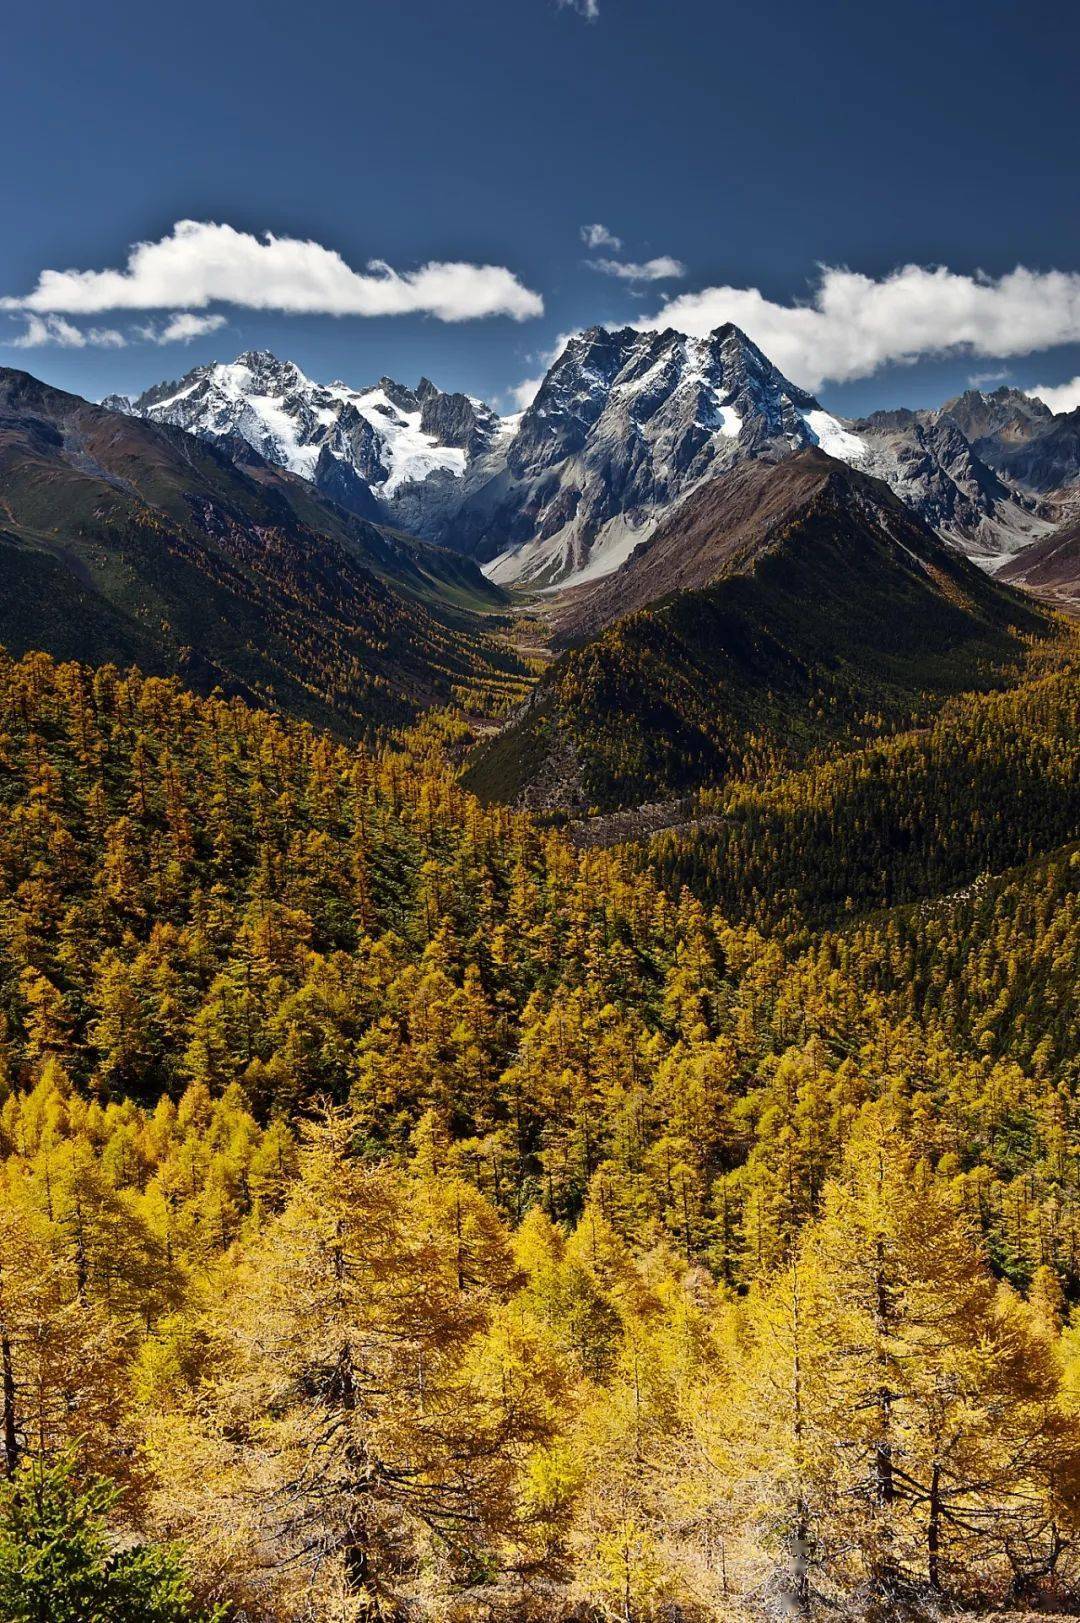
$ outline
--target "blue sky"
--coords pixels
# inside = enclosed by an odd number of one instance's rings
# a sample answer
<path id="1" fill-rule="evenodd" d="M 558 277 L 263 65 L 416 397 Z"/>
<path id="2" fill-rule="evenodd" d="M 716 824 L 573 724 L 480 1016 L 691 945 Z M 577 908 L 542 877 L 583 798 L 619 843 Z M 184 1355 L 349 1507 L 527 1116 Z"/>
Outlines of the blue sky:
<path id="1" fill-rule="evenodd" d="M 694 328 L 733 313 L 789 373 L 839 411 L 938 402 L 974 377 L 1061 386 L 1080 375 L 1080 212 L 1077 203 L 1079 13 L 1074 4 L 912 1 L 902 7 L 780 0 L 754 7 L 703 0 L 326 0 L 316 9 L 270 0 L 191 0 L 182 8 L 56 0 L 8 13 L 0 75 L 8 140 L 0 184 L 0 360 L 91 396 L 136 388 L 250 347 L 270 347 L 319 378 L 419 377 L 509 403 L 511 389 L 539 373 L 559 335 L 588 324 L 662 320 Z M 600 224 L 620 243 L 588 248 L 581 228 Z M 166 244 L 126 271 L 133 244 Z M 41 277 L 67 271 L 122 273 L 116 278 Z M 185 344 L 166 334 L 203 327 Z M 177 239 L 176 222 L 201 223 Z"/>

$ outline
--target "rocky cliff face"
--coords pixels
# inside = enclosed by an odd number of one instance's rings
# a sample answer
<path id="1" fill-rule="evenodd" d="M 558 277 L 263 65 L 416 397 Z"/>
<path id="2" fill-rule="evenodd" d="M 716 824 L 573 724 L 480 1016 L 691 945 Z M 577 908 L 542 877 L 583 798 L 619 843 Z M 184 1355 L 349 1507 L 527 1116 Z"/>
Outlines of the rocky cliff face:
<path id="1" fill-rule="evenodd" d="M 1051 512 L 1058 503 L 1074 510 L 1080 500 L 1080 410 L 1055 414 L 1041 401 L 1014 388 L 1002 387 L 988 395 L 971 390 L 944 405 L 941 414 L 951 416 L 968 440 L 975 454 L 1013 488 L 1050 505 Z"/>

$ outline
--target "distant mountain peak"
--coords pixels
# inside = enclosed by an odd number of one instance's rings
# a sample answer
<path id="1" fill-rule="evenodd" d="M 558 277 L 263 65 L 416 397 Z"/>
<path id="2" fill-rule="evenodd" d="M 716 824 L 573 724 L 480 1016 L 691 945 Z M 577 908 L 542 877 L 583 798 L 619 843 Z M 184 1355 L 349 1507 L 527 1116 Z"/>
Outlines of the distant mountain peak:
<path id="1" fill-rule="evenodd" d="M 151 421 L 170 423 L 210 440 L 229 442 L 238 437 L 269 461 L 307 478 L 338 502 L 366 516 L 399 520 L 402 501 L 409 526 L 421 529 L 425 500 L 418 488 L 429 487 L 430 505 L 447 504 L 446 482 L 459 482 L 471 460 L 483 454 L 499 431 L 499 419 L 490 408 L 457 394 L 445 394 L 424 378 L 416 390 L 384 375 L 375 386 L 357 389 L 339 381 L 326 385 L 311 380 L 297 365 L 266 350 L 248 350 L 229 363 L 215 362 L 194 368 L 180 380 L 156 385 L 133 401 L 111 396 L 106 405 Z"/>

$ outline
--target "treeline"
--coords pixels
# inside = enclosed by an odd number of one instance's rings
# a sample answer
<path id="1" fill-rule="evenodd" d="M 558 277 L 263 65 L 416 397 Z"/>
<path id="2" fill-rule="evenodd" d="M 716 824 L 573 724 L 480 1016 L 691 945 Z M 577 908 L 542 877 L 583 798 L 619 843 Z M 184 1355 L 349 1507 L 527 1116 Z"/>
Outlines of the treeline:
<path id="1" fill-rule="evenodd" d="M 134 1623 L 226 1606 L 237 1619 L 702 1619 L 830 1610 L 860 1618 L 910 1605 L 1080 1597 L 1076 1471 L 1080 1376 L 1068 1305 L 1080 1296 L 1080 1161 L 1073 1095 L 1077 1014 L 1075 867 L 1068 851 L 960 896 L 808 939 L 828 817 L 820 808 L 800 824 L 797 783 L 835 785 L 820 805 L 845 807 L 843 761 L 774 791 L 795 840 L 811 829 L 795 930 L 773 934 L 666 888 L 629 853 L 575 850 L 560 834 L 464 794 L 449 763 L 461 729 L 438 717 L 383 751 L 354 750 L 236 703 L 196 700 L 174 683 L 29 657 L 0 666 L 0 1351 L 5 1363 L 0 1595 L 30 1592 L 39 1526 L 24 1506 L 93 1495 L 121 1550 L 137 1544 L 172 1611 L 126 1610 Z M 1026 852 L 1060 831 L 1050 789 L 1076 713 L 1067 678 L 1056 676 L 1016 697 L 957 704 L 934 735 L 899 742 L 891 805 L 947 789 L 944 763 L 978 757 L 989 853 Z M 992 760 L 1013 760 L 1011 835 L 993 788 Z M 927 849 L 949 851 L 956 798 L 941 805 Z"/>

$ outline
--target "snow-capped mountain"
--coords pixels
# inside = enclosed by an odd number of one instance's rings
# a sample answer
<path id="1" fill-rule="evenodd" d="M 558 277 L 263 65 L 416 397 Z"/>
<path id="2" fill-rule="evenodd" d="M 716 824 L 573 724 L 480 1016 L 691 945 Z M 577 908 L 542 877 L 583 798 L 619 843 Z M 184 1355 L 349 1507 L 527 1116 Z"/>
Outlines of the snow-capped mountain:
<path id="1" fill-rule="evenodd" d="M 702 340 L 677 333 L 593 328 L 571 340 L 548 373 L 507 448 L 505 464 L 486 489 L 472 492 L 458 521 L 495 581 L 551 585 L 592 580 L 619 567 L 673 504 L 703 481 L 752 456 L 779 457 L 843 431 L 809 394 L 790 383 L 743 333 L 729 324 Z"/>
<path id="2" fill-rule="evenodd" d="M 281 361 L 268 352 L 246 352 L 233 362 L 198 366 L 178 382 L 157 385 L 133 400 L 113 396 L 102 404 L 154 422 L 172 424 L 213 441 L 239 437 L 269 461 L 302 476 L 343 505 L 366 516 L 381 516 L 421 531 L 457 501 L 455 490 L 470 463 L 499 437 L 500 421 L 489 407 L 462 394 L 445 394 L 424 378 L 414 390 L 383 377 L 374 387 L 357 390 L 339 381 L 324 385 L 309 379 L 293 362 Z"/>
<path id="3" fill-rule="evenodd" d="M 741 330 L 729 323 L 702 339 L 676 333 L 595 327 L 570 339 L 548 372 L 530 408 L 515 418 L 499 418 L 489 406 L 463 394 L 442 392 L 425 378 L 413 390 L 385 377 L 369 389 L 313 382 L 294 364 L 260 351 L 195 369 L 178 382 L 158 385 L 132 401 L 114 396 L 103 404 L 220 441 L 243 440 L 265 458 L 308 479 L 342 506 L 478 558 L 493 582 L 547 588 L 591 582 L 618 569 L 692 490 L 749 461 L 776 462 L 813 445 L 884 482 L 940 535 L 992 568 L 1052 531 L 1080 492 L 1080 414 L 1058 415 L 1015 390 L 971 391 L 937 411 L 888 410 L 854 422 L 838 418 L 782 374 Z"/>

